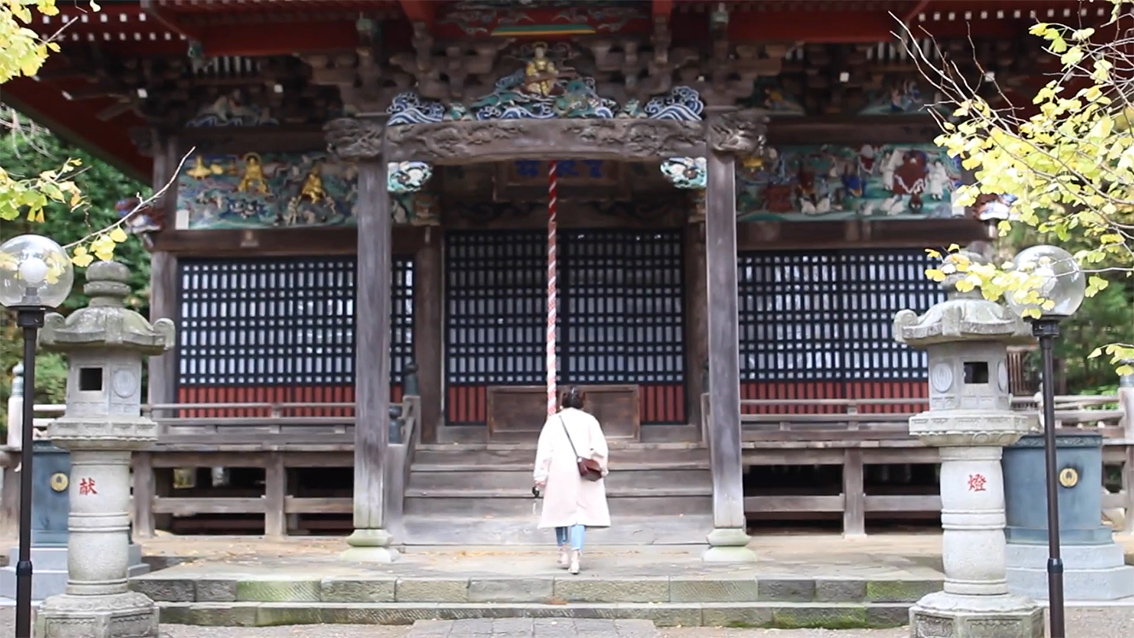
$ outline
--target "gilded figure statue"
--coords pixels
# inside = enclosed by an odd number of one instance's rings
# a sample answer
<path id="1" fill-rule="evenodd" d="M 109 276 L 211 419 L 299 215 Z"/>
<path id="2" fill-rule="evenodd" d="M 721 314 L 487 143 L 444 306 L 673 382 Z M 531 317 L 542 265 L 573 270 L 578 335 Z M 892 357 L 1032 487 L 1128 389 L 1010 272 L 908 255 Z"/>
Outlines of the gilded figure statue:
<path id="1" fill-rule="evenodd" d="M 544 97 L 552 96 L 557 93 L 559 76 L 559 72 L 552 60 L 547 57 L 547 45 L 543 42 L 538 42 L 533 45 L 534 55 L 525 68 L 525 81 L 524 88 L 527 93 Z"/>
<path id="2" fill-rule="evenodd" d="M 322 179 L 319 170 L 319 166 L 314 166 L 307 176 L 301 190 L 300 197 L 308 199 L 313 202 L 327 201 L 328 197 L 324 189 Z"/>
<path id="3" fill-rule="evenodd" d="M 201 180 L 212 175 L 221 175 L 224 171 L 222 166 L 215 164 L 206 165 L 202 156 L 197 154 L 194 166 L 187 171 L 187 174 L 197 180 Z"/>
<path id="4" fill-rule="evenodd" d="M 259 155 L 255 153 L 250 153 L 244 156 L 245 170 L 238 186 L 238 191 L 243 192 L 248 192 L 254 190 L 260 194 L 267 194 L 268 192 L 266 181 L 263 171 L 261 159 Z"/>

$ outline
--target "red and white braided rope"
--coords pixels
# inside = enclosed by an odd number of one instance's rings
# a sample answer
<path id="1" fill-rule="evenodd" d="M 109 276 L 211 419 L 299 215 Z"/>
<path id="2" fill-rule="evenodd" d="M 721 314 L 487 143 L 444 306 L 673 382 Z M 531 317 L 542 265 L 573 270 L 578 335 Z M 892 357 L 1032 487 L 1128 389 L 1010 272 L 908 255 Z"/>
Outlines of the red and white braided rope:
<path id="1" fill-rule="evenodd" d="M 551 416 L 557 412 L 557 358 L 556 354 L 557 294 L 557 161 L 549 161 L 548 204 L 548 260 L 546 360 L 548 415 Z"/>

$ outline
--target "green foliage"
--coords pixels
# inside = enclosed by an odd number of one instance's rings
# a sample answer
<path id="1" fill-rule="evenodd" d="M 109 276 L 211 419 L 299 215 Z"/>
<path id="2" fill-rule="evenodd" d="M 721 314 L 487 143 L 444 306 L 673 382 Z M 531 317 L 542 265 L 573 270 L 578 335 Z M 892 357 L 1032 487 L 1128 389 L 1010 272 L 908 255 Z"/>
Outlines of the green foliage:
<path id="1" fill-rule="evenodd" d="M 1099 275 L 1108 281 L 1108 285 L 1093 296 L 1086 298 L 1080 310 L 1061 325 L 1061 337 L 1056 342 L 1055 354 L 1063 362 L 1062 372 L 1068 394 L 1114 394 L 1118 385 L 1113 363 L 1101 357 L 1090 357 L 1091 353 L 1102 344 L 1134 343 L 1134 280 L 1125 276 L 1125 272 L 1106 272 Z M 1015 224 L 1009 233 L 1001 238 L 1001 258 L 1005 259 L 1025 248 L 1039 244 L 1058 244 L 1073 253 L 1090 248 L 1091 239 L 1078 232 L 1070 232 L 1064 241 L 1052 234 L 1039 232 L 1036 228 L 1022 224 Z M 1034 365 L 1038 371 L 1038 353 L 1034 353 Z"/>
<path id="2" fill-rule="evenodd" d="M 67 365 L 65 357 L 58 353 L 41 353 L 36 356 L 36 404 L 57 404 L 64 402 L 67 374 Z M 0 378 L 0 441 L 7 441 L 7 403 L 11 395 L 12 379 L 12 370 L 10 366 Z M 21 337 L 15 329 L 10 328 L 5 330 L 4 340 L 6 353 L 8 343 L 18 343 L 22 347 Z"/>
<path id="3" fill-rule="evenodd" d="M 46 214 L 42 223 L 30 222 L 22 219 L 0 223 L 0 242 L 22 233 L 37 233 L 51 238 L 62 245 L 73 243 L 119 221 L 115 206 L 118 201 L 139 194 L 146 198 L 151 189 L 123 175 L 116 169 L 81 150 L 65 143 L 46 130 L 21 118 L 10 110 L 2 118 L 14 125 L 8 135 L 0 141 L 0 166 L 13 167 L 24 173 L 36 173 L 58 163 L 61 158 L 78 158 L 83 168 L 74 178 L 77 186 L 84 192 L 89 204 L 80 210 L 70 211 L 66 205 L 52 202 L 45 207 Z M 132 237 L 119 245 L 115 258 L 131 270 L 131 288 L 137 293 L 128 303 L 144 313 L 148 304 L 149 256 L 138 238 Z M 81 290 L 84 279 L 84 269 L 76 264 L 76 286 L 61 312 L 84 306 L 88 300 Z"/>
<path id="4" fill-rule="evenodd" d="M 950 119 L 935 113 L 943 133 L 935 140 L 975 173 L 976 183 L 958 190 L 958 205 L 975 205 L 979 196 L 1016 196 L 1009 219 L 1000 223 L 1001 234 L 1018 238 L 1017 249 L 1029 244 L 1028 239 L 1054 239 L 1065 246 L 1088 274 L 1087 302 L 1076 318 L 1064 324 L 1062 349 L 1072 387 L 1082 389 L 1110 381 L 1094 359 L 1105 353 L 1121 375 L 1134 372 L 1124 361 L 1134 359 L 1134 339 L 1130 339 L 1130 277 L 1134 270 L 1134 95 L 1134 40 L 1127 29 L 1116 29 L 1117 36 L 1097 36 L 1095 29 L 1038 23 L 1029 32 L 1044 41 L 1047 53 L 1057 59 L 1062 69 L 1035 96 L 1030 109 L 999 103 L 1000 93 L 986 99 L 972 82 L 966 81 L 956 64 L 939 64 L 919 49 L 914 52 L 922 72 L 947 100 L 958 105 Z M 1033 316 L 1052 303 L 1038 294 L 1046 281 L 1038 269 L 1026 271 L 1008 263 L 980 265 L 957 253 L 945 256 L 941 267 L 928 270 L 927 275 L 939 281 L 952 272 L 966 274 L 958 289 L 979 289 L 986 299 L 997 300 L 1010 294 L 1017 301 L 1034 305 Z M 1131 0 L 1111 0 L 1116 20 Z"/>
<path id="5" fill-rule="evenodd" d="M 89 205 L 77 212 L 70 211 L 66 205 L 55 203 L 47 204 L 43 223 L 35 223 L 22 219 L 0 223 L 0 241 L 28 232 L 43 234 L 62 244 L 71 243 L 89 235 L 92 231 L 106 228 L 119 219 L 114 207 L 119 200 L 141 193 L 144 197 L 149 191 L 107 164 L 82 151 L 63 142 L 47 131 L 19 118 L 10 111 L 3 116 L 5 120 L 16 124 L 0 142 L 0 166 L 33 173 L 72 157 L 80 159 L 83 170 L 75 175 L 75 182 L 86 195 Z M 133 295 L 127 302 L 144 315 L 148 313 L 149 255 L 138 238 L 132 237 L 119 245 L 114 258 L 130 268 Z M 4 313 L 0 327 L 0 429 L 6 425 L 6 403 L 10 393 L 12 368 L 22 359 L 22 337 L 10 315 Z M 41 353 L 37 358 L 36 390 L 38 403 L 62 403 L 64 396 L 67 369 L 64 356 L 53 353 Z M 86 305 L 89 300 L 82 290 L 86 268 L 76 267 L 76 286 L 60 311 L 64 313 Z"/>

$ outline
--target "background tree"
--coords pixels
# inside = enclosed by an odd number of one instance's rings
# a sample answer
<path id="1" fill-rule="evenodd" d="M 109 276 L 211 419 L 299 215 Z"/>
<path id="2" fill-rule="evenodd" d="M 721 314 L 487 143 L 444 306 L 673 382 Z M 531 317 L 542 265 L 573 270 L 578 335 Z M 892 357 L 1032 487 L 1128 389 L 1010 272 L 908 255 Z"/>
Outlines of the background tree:
<path id="1" fill-rule="evenodd" d="M 129 240 L 113 207 L 117 201 L 137 191 L 139 185 L 128 180 L 116 171 L 81 152 L 66 146 L 48 132 L 27 124 L 9 109 L 0 112 L 8 123 L 6 143 L 0 145 L 0 240 L 28 231 L 46 235 L 69 248 L 76 266 L 87 266 L 94 258 L 113 259 L 116 245 Z M 36 11 L 45 16 L 59 15 L 54 0 L 0 0 L 0 84 L 19 77 L 31 77 L 37 73 L 50 53 L 59 51 L 58 45 L 30 28 Z M 57 355 L 45 355 L 38 361 L 37 386 L 39 400 L 55 402 L 61 399 L 65 375 L 63 360 Z M 5 317 L 1 330 L 5 333 L 0 340 L 0 378 L 8 377 L 12 367 L 19 358 L 19 343 L 9 317 Z M 136 241 L 118 256 L 130 266 L 137 283 L 148 281 L 148 260 Z M 11 383 L 1 383 L 0 388 L 0 406 L 5 406 Z M 67 307 L 74 307 L 86 301 L 80 293 L 68 299 Z M 93 0 L 88 4 L 92 13 L 100 10 Z"/>
<path id="2" fill-rule="evenodd" d="M 963 167 L 974 172 L 976 182 L 958 190 L 958 204 L 974 206 L 982 196 L 1013 195 L 1008 219 L 1000 223 L 1001 236 L 1015 240 L 1016 245 L 1054 240 L 1066 246 L 1089 274 L 1088 300 L 1078 318 L 1070 320 L 1060 347 L 1069 371 L 1083 384 L 1101 382 L 1106 375 L 1099 366 L 1086 360 L 1107 353 L 1120 374 L 1134 373 L 1126 361 L 1134 358 L 1130 310 L 1132 268 L 1134 264 L 1134 65 L 1134 17 L 1130 15 L 1131 0 L 1107 0 L 1115 6 L 1110 22 L 1102 28 L 1038 23 L 1029 32 L 1045 41 L 1045 48 L 1059 70 L 1028 104 L 1014 103 L 1000 90 L 989 90 L 988 82 L 975 83 L 961 71 L 964 66 L 948 59 L 932 62 L 941 52 L 922 50 L 915 37 L 907 39 L 909 50 L 922 73 L 952 107 L 952 113 L 933 112 L 943 132 L 935 141 L 961 159 Z M 1031 268 L 1015 269 L 1009 262 L 976 264 L 955 251 L 927 274 L 938 281 L 950 272 L 965 272 L 961 288 L 979 288 L 986 298 L 995 300 L 1011 294 L 1019 301 L 1046 306 L 1051 303 L 1038 295 L 1043 281 Z M 1089 342 L 1089 350 L 1076 358 L 1077 349 Z"/>
<path id="3" fill-rule="evenodd" d="M 44 222 L 31 222 L 24 217 L 0 223 L 0 242 L 20 234 L 31 232 L 45 235 L 62 244 L 71 244 L 120 220 L 115 208 L 118 202 L 141 192 L 146 195 L 143 185 L 127 177 L 112 166 L 62 141 L 47 130 L 28 121 L 9 109 L 1 109 L 0 115 L 8 128 L 7 133 L 0 141 L 0 165 L 29 174 L 36 174 L 74 158 L 81 162 L 71 179 L 84 195 L 85 205 L 72 212 L 66 203 L 53 201 L 44 206 Z M 141 313 L 148 314 L 150 257 L 138 237 L 132 237 L 117 246 L 115 258 L 131 270 L 131 288 L 137 293 L 127 301 Z M 42 352 L 37 358 L 37 402 L 60 403 L 64 398 L 66 364 L 62 354 Z M 22 342 L 10 313 L 4 313 L 0 331 L 0 379 L 10 380 L 10 371 L 22 357 Z M 61 311 L 65 313 L 85 305 L 88 300 L 82 289 L 84 267 L 76 267 L 75 287 Z M 0 382 L 0 432 L 6 422 L 5 412 L 11 385 L 9 381 Z"/>

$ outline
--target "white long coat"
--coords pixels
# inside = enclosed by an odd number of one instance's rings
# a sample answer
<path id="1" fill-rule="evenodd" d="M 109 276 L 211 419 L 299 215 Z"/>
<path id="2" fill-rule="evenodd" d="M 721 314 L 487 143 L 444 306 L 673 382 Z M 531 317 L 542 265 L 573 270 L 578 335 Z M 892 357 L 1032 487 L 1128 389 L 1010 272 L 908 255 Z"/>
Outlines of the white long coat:
<path id="1" fill-rule="evenodd" d="M 610 517 L 606 498 L 604 480 L 586 481 L 579 476 L 576 457 L 564 430 L 564 424 L 579 455 L 597 461 L 604 477 L 608 474 L 609 449 L 599 423 L 591 414 L 568 407 L 547 420 L 542 428 L 538 444 L 534 470 L 535 483 L 546 483 L 544 491 L 542 513 L 538 528 L 543 529 L 581 524 L 587 527 L 604 528 L 610 526 Z"/>

